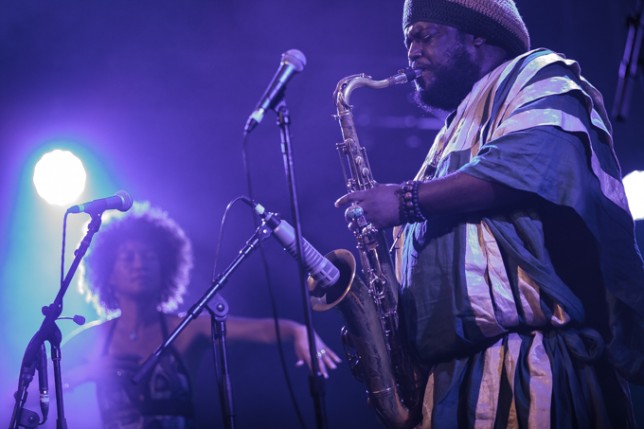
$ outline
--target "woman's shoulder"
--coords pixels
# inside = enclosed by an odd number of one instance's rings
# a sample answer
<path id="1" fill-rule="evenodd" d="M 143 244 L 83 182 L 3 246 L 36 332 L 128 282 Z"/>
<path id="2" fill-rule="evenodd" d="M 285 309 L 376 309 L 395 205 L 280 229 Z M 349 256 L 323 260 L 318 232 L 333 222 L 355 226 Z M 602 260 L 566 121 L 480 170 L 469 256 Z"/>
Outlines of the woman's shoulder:
<path id="1" fill-rule="evenodd" d="M 193 318 L 188 324 L 185 329 L 188 331 L 192 331 L 196 334 L 198 333 L 202 334 L 204 333 L 209 334 L 210 330 L 211 323 L 211 319 L 206 314 L 202 314 L 198 316 Z M 178 327 L 186 318 L 188 314 L 182 313 L 177 314 L 171 313 L 164 313 L 164 316 L 167 323 L 168 329 L 172 331 Z"/>
<path id="2" fill-rule="evenodd" d="M 72 332 L 68 337 L 63 339 L 63 352 L 66 357 L 73 357 L 76 359 L 83 357 L 87 360 L 97 357 L 101 352 L 106 341 L 111 327 L 115 323 L 115 319 L 105 320 L 94 321 L 86 324 Z"/>
<path id="3" fill-rule="evenodd" d="M 178 348 L 186 348 L 196 341 L 210 338 L 210 318 L 206 315 L 200 315 L 191 320 L 185 327 L 177 338 L 177 344 L 182 345 Z M 167 325 L 169 335 L 183 322 L 186 317 L 184 314 L 171 314 L 166 313 L 164 316 Z"/>
<path id="4" fill-rule="evenodd" d="M 77 329 L 71 332 L 67 338 L 63 340 L 63 347 L 73 347 L 88 346 L 98 342 L 102 342 L 106 339 L 111 327 L 115 323 L 115 319 L 111 319 L 109 320 L 99 320 L 88 323 Z"/>

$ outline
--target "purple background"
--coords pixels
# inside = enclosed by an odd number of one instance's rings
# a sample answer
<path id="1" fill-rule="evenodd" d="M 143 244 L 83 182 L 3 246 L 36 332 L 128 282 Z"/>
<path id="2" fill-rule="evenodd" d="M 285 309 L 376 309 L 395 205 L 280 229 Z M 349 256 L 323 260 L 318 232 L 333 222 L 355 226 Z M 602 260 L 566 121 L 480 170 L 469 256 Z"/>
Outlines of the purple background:
<path id="1" fill-rule="evenodd" d="M 407 64 L 400 21 L 401 1 L 336 0 L 270 1 L 91 1 L 4 1 L 0 13 L 0 223 L 0 335 L 4 345 L 0 360 L 0 425 L 9 420 L 21 357 L 27 342 L 41 323 L 40 307 L 51 302 L 59 287 L 62 210 L 48 207 L 36 195 L 29 181 L 35 159 L 57 141 L 80 154 L 89 169 L 90 179 L 83 200 L 97 199 L 123 189 L 166 209 L 186 230 L 195 245 L 196 267 L 184 310 L 209 287 L 221 220 L 226 205 L 237 196 L 248 193 L 248 180 L 243 168 L 242 131 L 244 123 L 275 72 L 282 52 L 295 48 L 304 52 L 309 64 L 289 83 L 286 98 L 290 111 L 294 169 L 304 236 L 322 252 L 355 246 L 341 212 L 333 208 L 333 201 L 345 191 L 335 144 L 340 138 L 332 93 L 339 79 L 360 72 L 381 80 Z M 607 107 L 612 108 L 619 66 L 626 39 L 626 20 L 636 1 L 569 0 L 517 1 L 532 35 L 533 47 L 546 46 L 579 61 L 586 77 L 604 94 Z M 352 97 L 361 143 L 367 147 L 374 174 L 379 182 L 398 182 L 410 178 L 421 163 L 435 133 L 435 120 L 412 105 L 408 86 L 378 91 L 361 88 Z M 238 427 L 298 427 L 275 346 L 231 343 L 229 352 Z M 267 280 L 259 253 L 253 254 L 230 278 L 223 291 L 233 314 L 254 317 L 271 317 L 271 299 L 275 300 L 280 316 L 303 321 L 301 287 L 295 262 L 271 238 L 264 247 L 270 275 Z M 269 209 L 292 221 L 288 186 L 274 112 L 270 112 L 246 143 L 253 196 Z M 324 386 L 330 428 L 378 427 L 374 413 L 367 407 L 362 385 L 353 379 L 345 361 Z M 625 172 L 644 168 L 642 82 L 633 92 L 628 120 L 614 123 L 615 147 Z M 247 207 L 234 206 L 224 228 L 218 271 L 228 264 L 255 230 Z M 294 356 L 289 344 L 285 346 L 287 369 L 308 427 L 316 427 L 306 370 L 293 368 Z M 338 332 L 342 324 L 339 313 L 314 314 L 315 327 L 331 347 L 342 352 Z M 83 314 L 91 320 L 96 316 L 77 294 L 74 283 L 65 297 L 65 314 Z M 66 259 L 70 263 L 85 217 L 70 219 Z M 214 419 L 220 418 L 215 388 L 200 395 L 200 408 Z M 81 408 L 65 407 L 71 423 L 83 418 Z M 64 336 L 73 329 L 71 322 L 59 322 Z M 210 365 L 204 364 L 204 378 L 212 377 Z M 50 420 L 56 416 L 53 400 Z"/>

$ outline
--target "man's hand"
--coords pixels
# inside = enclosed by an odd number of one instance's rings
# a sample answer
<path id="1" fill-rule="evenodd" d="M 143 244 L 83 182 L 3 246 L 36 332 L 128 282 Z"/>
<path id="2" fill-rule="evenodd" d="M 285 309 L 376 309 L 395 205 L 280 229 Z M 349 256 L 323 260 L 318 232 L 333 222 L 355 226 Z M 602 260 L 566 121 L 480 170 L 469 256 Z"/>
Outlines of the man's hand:
<path id="1" fill-rule="evenodd" d="M 390 227 L 401 224 L 400 209 L 400 185 L 396 184 L 381 184 L 371 189 L 352 192 L 341 197 L 335 202 L 335 207 L 340 208 L 355 203 L 363 209 L 365 218 L 377 228 L 380 229 Z"/>

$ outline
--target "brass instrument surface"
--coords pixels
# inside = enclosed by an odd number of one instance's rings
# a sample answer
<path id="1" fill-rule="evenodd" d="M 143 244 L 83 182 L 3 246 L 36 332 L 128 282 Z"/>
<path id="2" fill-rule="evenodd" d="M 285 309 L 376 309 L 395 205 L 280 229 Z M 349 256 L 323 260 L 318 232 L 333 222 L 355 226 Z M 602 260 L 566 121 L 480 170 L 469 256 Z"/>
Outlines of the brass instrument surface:
<path id="1" fill-rule="evenodd" d="M 366 385 L 370 404 L 375 408 L 380 418 L 387 427 L 398 428 L 407 428 L 419 423 L 424 383 L 423 372 L 410 355 L 401 336 L 399 316 L 397 311 L 399 286 L 383 233 L 368 222 L 361 207 L 355 203 L 345 210 L 345 217 L 356 240 L 363 278 L 355 273 L 355 259 L 349 250 L 340 249 L 330 253 L 327 258 L 341 270 L 341 278 L 336 284 L 323 290 L 310 280 L 311 300 L 314 310 L 323 311 L 337 306 L 345 320 L 342 336 L 348 359 L 355 377 Z M 348 76 L 338 82 L 334 94 L 336 101 L 337 117 L 344 140 L 335 146 L 341 158 L 343 172 L 348 192 L 370 189 L 376 186 L 365 148 L 360 145 L 353 118 L 350 96 L 354 90 L 363 87 L 381 89 L 396 84 L 404 84 L 418 77 L 419 71 L 407 69 L 387 79 L 375 80 L 364 74 Z"/>

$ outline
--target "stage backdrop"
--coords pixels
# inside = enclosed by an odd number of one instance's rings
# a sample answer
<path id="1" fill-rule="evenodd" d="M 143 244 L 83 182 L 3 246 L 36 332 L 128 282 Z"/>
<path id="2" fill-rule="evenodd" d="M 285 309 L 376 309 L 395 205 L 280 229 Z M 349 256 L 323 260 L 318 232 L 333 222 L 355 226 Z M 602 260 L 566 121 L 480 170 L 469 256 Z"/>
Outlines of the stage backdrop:
<path id="1" fill-rule="evenodd" d="M 147 200 L 167 210 L 186 230 L 194 244 L 197 263 L 183 310 L 196 301 L 211 284 L 218 241 L 222 245 L 217 270 L 223 270 L 256 229 L 248 207 L 233 205 L 220 241 L 220 224 L 226 205 L 237 196 L 250 194 L 269 209 L 293 221 L 283 150 L 275 117 L 271 111 L 243 146 L 242 126 L 276 71 L 282 52 L 297 48 L 307 56 L 306 68 L 289 82 L 286 97 L 292 122 L 292 160 L 304 236 L 322 252 L 355 246 L 341 212 L 332 205 L 345 189 L 335 145 L 340 137 L 332 94 L 339 79 L 360 72 L 382 80 L 407 64 L 401 29 L 401 1 L 346 0 L 254 1 L 247 0 L 127 1 L 33 1 L 3 1 L 0 16 L 0 271 L 0 426 L 9 421 L 22 353 L 43 319 L 39 309 L 52 301 L 59 287 L 63 209 L 47 206 L 34 192 L 30 177 L 36 159 L 50 147 L 63 147 L 75 151 L 85 162 L 90 175 L 82 201 L 105 197 L 123 188 L 138 200 Z M 517 1 L 530 30 L 534 47 L 546 46 L 580 61 L 585 76 L 604 93 L 608 107 L 612 107 L 620 61 L 626 41 L 626 22 L 635 0 Z M 420 111 L 410 100 L 410 86 L 382 90 L 360 89 L 352 97 L 361 142 L 367 149 L 378 182 L 399 182 L 414 176 L 442 120 Z M 300 426 L 275 346 L 230 343 L 230 367 L 238 428 Z M 294 260 L 270 239 L 233 274 L 222 291 L 233 315 L 271 317 L 273 301 L 280 316 L 303 321 L 302 287 Z M 363 386 L 353 379 L 345 361 L 326 382 L 324 400 L 331 428 L 379 427 L 374 414 L 366 404 Z M 641 86 L 634 90 L 630 114 L 624 122 L 615 122 L 615 146 L 625 172 L 644 168 L 644 106 Z M 294 367 L 294 356 L 289 344 L 284 349 L 289 379 L 308 428 L 316 427 L 306 370 Z M 221 418 L 211 362 L 205 358 L 199 406 L 203 420 Z M 80 401 L 93 395 L 90 388 L 65 397 L 69 427 L 93 427 L 93 409 Z M 314 326 L 332 348 L 340 352 L 341 315 L 333 311 L 314 315 Z M 93 321 L 97 315 L 78 293 L 75 279 L 64 299 L 64 315 L 80 314 Z M 68 225 L 66 260 L 69 265 L 87 219 L 77 214 Z M 76 327 L 71 321 L 58 322 L 65 338 Z M 244 147 L 249 172 L 244 171 Z M 50 420 L 56 420 L 53 400 Z"/>

